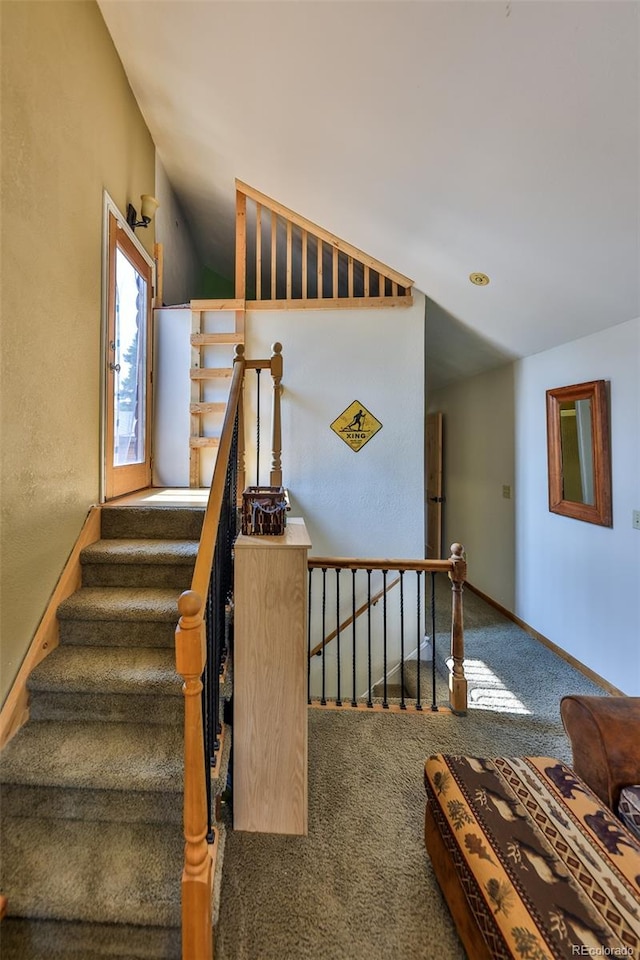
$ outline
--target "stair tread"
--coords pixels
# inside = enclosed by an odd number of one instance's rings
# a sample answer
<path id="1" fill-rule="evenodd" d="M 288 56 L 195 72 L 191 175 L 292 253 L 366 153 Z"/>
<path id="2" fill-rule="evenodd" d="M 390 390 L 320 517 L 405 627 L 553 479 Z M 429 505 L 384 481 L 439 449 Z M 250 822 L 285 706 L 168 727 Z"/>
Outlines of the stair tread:
<path id="1" fill-rule="evenodd" d="M 106 960 L 156 960 L 160 958 L 168 960 L 181 958 L 181 930 L 177 927 L 142 926 L 123 924 L 90 923 L 86 922 L 8 917 L 2 922 L 2 960 L 73 960 Z"/>
<path id="2" fill-rule="evenodd" d="M 10 915 L 102 922 L 177 926 L 180 922 L 180 865 L 183 860 L 184 838 L 179 824 L 158 829 L 156 824 L 93 822 L 88 829 L 86 822 L 72 820 L 51 821 L 32 818 L 9 817 L 3 822 L 2 839 L 3 857 L 2 886 L 9 898 Z"/>
<path id="3" fill-rule="evenodd" d="M 170 588 L 142 587 L 82 587 L 59 605 L 57 613 L 59 619 L 90 620 L 122 620 L 172 621 L 178 622 L 177 601 L 181 593 L 180 589 Z"/>
<path id="4" fill-rule="evenodd" d="M 102 538 L 112 538 L 123 539 L 127 538 L 170 539 L 199 539 L 204 515 L 204 507 L 186 504 L 179 506 L 142 505 L 104 506 L 101 519 Z"/>
<path id="5" fill-rule="evenodd" d="M 198 553 L 199 540 L 171 540 L 135 538 L 136 539 L 102 539 L 84 548 L 81 553 L 81 562 L 103 564 L 116 562 L 126 564 L 148 563 L 161 564 L 193 564 Z"/>
<path id="6" fill-rule="evenodd" d="M 141 696 L 155 697 L 162 695 L 181 697 L 181 679 L 175 671 L 175 653 L 171 648 L 64 646 L 58 647 L 33 670 L 28 681 L 28 689 L 33 691 L 135 694 Z"/>
<path id="7" fill-rule="evenodd" d="M 183 731 L 178 727 L 125 723 L 75 723 L 71 721 L 52 721 L 45 723 L 33 722 L 26 724 L 4 748 L 0 768 L 0 783 L 39 785 L 89 789 L 181 792 L 183 784 Z"/>

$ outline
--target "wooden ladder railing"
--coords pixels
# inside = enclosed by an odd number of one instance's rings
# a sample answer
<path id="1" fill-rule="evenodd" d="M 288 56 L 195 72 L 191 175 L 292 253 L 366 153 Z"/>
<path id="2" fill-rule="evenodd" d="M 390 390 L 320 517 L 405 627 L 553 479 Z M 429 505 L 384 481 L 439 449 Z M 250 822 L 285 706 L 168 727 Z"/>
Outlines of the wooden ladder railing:
<path id="1" fill-rule="evenodd" d="M 220 434 L 215 428 L 226 409 L 226 385 L 231 378 L 233 367 L 227 366 L 231 348 L 245 343 L 245 319 L 244 302 L 239 300 L 192 300 L 190 304 L 191 312 L 191 355 L 190 374 L 191 386 L 189 460 L 189 487 L 201 487 L 201 452 L 208 448 L 217 448 L 220 442 Z M 233 329 L 211 331 L 206 329 L 210 316 L 216 321 L 226 314 L 233 318 Z"/>
<path id="2" fill-rule="evenodd" d="M 412 280 L 280 203 L 241 181 L 236 180 L 236 296 L 245 300 L 249 309 L 282 309 L 401 307 L 413 304 Z"/>
<path id="3" fill-rule="evenodd" d="M 246 369 L 268 368 L 273 376 L 272 453 L 271 482 L 280 485 L 282 479 L 280 398 L 283 364 L 280 343 L 275 343 L 271 359 L 250 361 L 244 358 L 244 345 L 236 344 L 229 393 L 190 591 L 184 591 L 178 602 L 179 621 L 176 630 L 176 669 L 183 679 L 184 706 L 184 825 L 185 851 L 182 878 L 182 960 L 213 960 L 212 893 L 217 843 L 207 843 L 207 837 L 212 835 L 209 759 L 205 761 L 205 741 L 212 739 L 205 729 L 202 699 L 203 677 L 208 660 L 222 639 L 212 631 L 216 618 L 209 599 L 212 588 L 212 571 L 218 549 L 228 550 L 231 563 L 232 535 L 219 539 L 220 520 L 225 510 L 235 515 L 244 485 L 244 415 L 243 390 Z M 234 467 L 234 482 L 230 485 L 228 471 Z M 237 444 L 237 465 L 231 461 Z M 218 710 L 213 710 L 213 723 L 217 722 Z M 225 502 L 231 491 L 230 503 Z"/>

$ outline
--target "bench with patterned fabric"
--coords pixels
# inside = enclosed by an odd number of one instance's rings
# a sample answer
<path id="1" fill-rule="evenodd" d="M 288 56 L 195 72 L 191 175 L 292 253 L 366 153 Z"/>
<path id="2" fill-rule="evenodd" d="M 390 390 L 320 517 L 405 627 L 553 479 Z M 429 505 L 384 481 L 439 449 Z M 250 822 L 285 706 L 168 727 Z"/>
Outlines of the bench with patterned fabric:
<path id="1" fill-rule="evenodd" d="M 473 960 L 542 960 L 594 955 L 640 957 L 640 842 L 569 768 L 556 759 L 535 757 L 487 759 L 436 755 L 425 763 L 427 802 L 425 837 L 436 875 L 448 903 L 469 957 Z"/>

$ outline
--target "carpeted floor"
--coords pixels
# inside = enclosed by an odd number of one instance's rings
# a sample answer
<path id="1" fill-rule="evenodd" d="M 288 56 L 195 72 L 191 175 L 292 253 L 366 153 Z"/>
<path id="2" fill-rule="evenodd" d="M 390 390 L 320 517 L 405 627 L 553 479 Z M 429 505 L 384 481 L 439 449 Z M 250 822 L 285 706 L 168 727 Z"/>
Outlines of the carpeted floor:
<path id="1" fill-rule="evenodd" d="M 463 960 L 464 953 L 430 867 L 423 840 L 424 795 L 423 760 L 433 752 L 482 755 L 513 754 L 549 755 L 570 761 L 570 752 L 557 711 L 562 694 L 573 692 L 603 694 L 602 690 L 467 590 L 465 597 L 466 646 L 472 710 L 465 716 L 309 710 L 309 836 L 302 838 L 230 832 L 227 836 L 216 960 Z M 446 700 L 446 687 L 440 682 L 439 699 Z"/>

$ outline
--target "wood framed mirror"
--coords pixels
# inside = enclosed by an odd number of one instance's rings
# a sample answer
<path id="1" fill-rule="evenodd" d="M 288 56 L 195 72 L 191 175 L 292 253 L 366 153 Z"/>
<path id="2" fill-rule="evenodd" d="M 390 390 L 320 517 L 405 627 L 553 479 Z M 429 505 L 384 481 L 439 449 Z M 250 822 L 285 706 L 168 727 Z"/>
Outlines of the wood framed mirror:
<path id="1" fill-rule="evenodd" d="M 605 526 L 612 526 L 610 444 L 607 387 L 606 380 L 598 380 L 546 391 L 549 492 L 549 508 L 551 512 Z"/>

